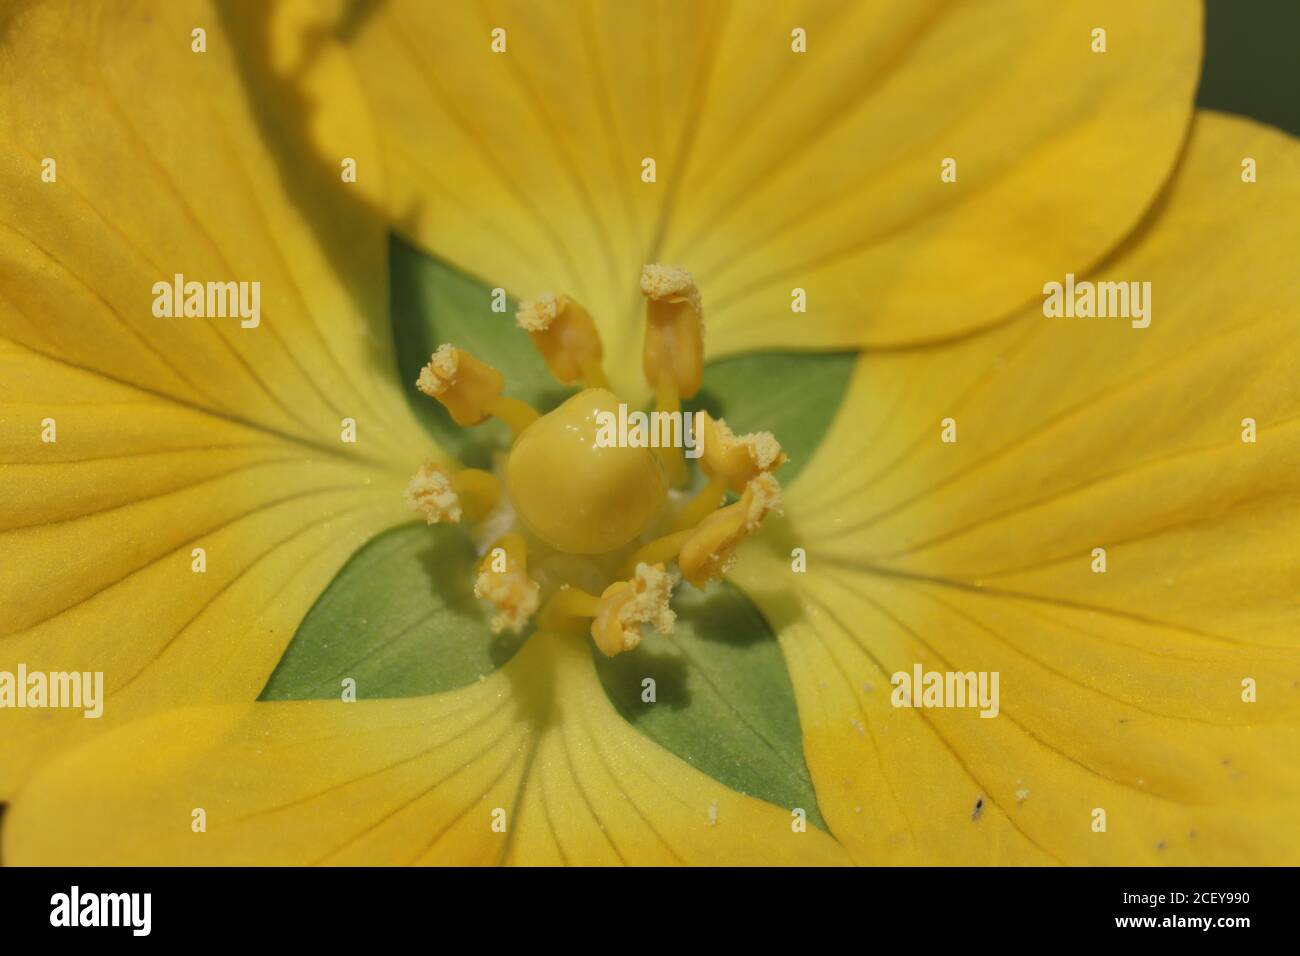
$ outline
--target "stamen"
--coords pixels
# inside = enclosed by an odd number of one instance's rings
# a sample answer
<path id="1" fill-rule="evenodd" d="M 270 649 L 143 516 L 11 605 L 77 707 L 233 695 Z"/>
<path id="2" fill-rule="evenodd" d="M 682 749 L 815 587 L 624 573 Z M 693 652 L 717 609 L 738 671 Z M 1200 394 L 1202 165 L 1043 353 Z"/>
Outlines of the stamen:
<path id="1" fill-rule="evenodd" d="M 749 482 L 740 501 L 711 513 L 692 533 L 678 554 L 678 564 L 686 580 L 700 588 L 723 577 L 734 565 L 736 549 L 747 536 L 757 531 L 768 514 L 780 509 L 780 485 L 770 473 L 762 473 Z"/>
<path id="2" fill-rule="evenodd" d="M 649 624 L 660 634 L 671 634 L 676 616 L 669 606 L 671 596 L 672 580 L 662 564 L 651 565 L 641 562 L 630 581 L 615 583 L 605 590 L 600 599 L 600 608 L 591 625 L 591 634 L 600 650 L 610 657 L 635 648 L 641 640 L 640 625 Z"/>
<path id="3" fill-rule="evenodd" d="M 733 492 L 739 493 L 760 473 L 777 471 L 788 459 L 772 432 L 757 432 L 736 436 L 723 419 L 714 419 L 705 412 L 703 431 L 704 437 L 701 467 L 707 475 L 724 477 Z"/>
<path id="4" fill-rule="evenodd" d="M 685 332 L 680 344 L 702 347 L 703 327 L 702 298 L 691 274 L 684 267 L 647 264 L 643 269 L 640 282 L 642 292 L 648 299 L 647 318 L 654 324 L 661 324 L 668 327 L 660 330 L 667 332 L 674 330 Z M 684 397 L 691 397 L 700 385 L 698 377 L 692 386 L 685 381 L 681 382 Z M 690 358 L 689 351 L 678 358 L 678 362 Z M 693 370 L 693 366 L 681 364 L 682 370 Z"/>
<path id="5" fill-rule="evenodd" d="M 703 367 L 703 321 L 701 296 L 689 272 L 682 267 L 651 264 L 644 266 L 641 277 L 641 291 L 647 297 L 646 332 L 643 356 L 643 368 L 647 383 L 655 390 L 657 411 L 674 413 L 680 410 L 681 400 L 696 395 L 702 381 Z M 687 472 L 679 449 L 660 449 L 659 453 L 673 486 L 684 484 Z"/>
<path id="6" fill-rule="evenodd" d="M 464 469 L 453 474 L 431 462 L 423 465 L 408 483 L 407 500 L 412 509 L 424 515 L 427 524 L 460 522 L 463 514 L 475 523 L 497 506 L 500 496 L 500 482 L 494 474 L 477 469 Z"/>
<path id="7" fill-rule="evenodd" d="M 510 533 L 498 540 L 481 561 L 474 589 L 475 596 L 490 602 L 497 612 L 490 621 L 492 632 L 499 633 L 507 628 L 519 634 L 537 610 L 540 598 L 540 587 L 526 573 L 526 545 L 521 535 Z M 499 564 L 504 552 L 504 568 Z"/>
<path id="8" fill-rule="evenodd" d="M 517 325 L 526 331 L 554 377 L 563 384 L 570 385 L 581 383 L 588 387 L 607 388 L 608 384 L 601 365 L 603 349 L 594 321 L 586 310 L 567 296 L 544 292 L 537 299 L 521 303 L 516 315 Z"/>
<path id="9" fill-rule="evenodd" d="M 455 423 L 463 427 L 480 424 L 490 416 L 499 418 L 509 426 L 516 437 L 538 417 L 538 413 L 524 402 L 502 395 L 505 381 L 499 372 L 466 351 L 444 343 L 433 354 L 429 363 L 424 366 L 416 383 L 420 391 L 438 401 L 447 409 Z"/>

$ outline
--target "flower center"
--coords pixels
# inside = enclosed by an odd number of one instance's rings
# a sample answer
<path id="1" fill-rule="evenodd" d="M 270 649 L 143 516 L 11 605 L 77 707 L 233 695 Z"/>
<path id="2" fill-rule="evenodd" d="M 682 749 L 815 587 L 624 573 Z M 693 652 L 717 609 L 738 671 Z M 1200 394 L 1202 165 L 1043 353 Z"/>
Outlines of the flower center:
<path id="1" fill-rule="evenodd" d="M 621 400 L 609 390 L 602 366 L 602 345 L 591 315 L 568 296 L 545 293 L 519 307 L 517 318 L 558 382 L 586 387 L 545 416 L 506 394 L 504 376 L 480 359 L 448 344 L 440 347 L 422 371 L 416 387 L 442 404 L 459 426 L 471 427 L 494 417 L 508 424 L 515 437 L 502 465 L 491 472 L 426 463 L 410 481 L 406 498 L 428 523 L 469 521 L 483 542 L 474 593 L 492 607 L 491 628 L 522 631 L 534 617 L 542 630 L 587 633 L 608 656 L 636 648 L 646 624 L 667 635 L 675 622 L 668 600 L 678 576 L 701 589 L 728 574 L 741 543 L 780 505 L 780 487 L 773 474 L 787 460 L 775 438 L 766 432 L 735 436 L 724 420 L 703 416 L 699 465 L 707 481 L 693 498 L 678 490 L 690 477 L 680 447 L 648 448 L 598 441 L 602 417 L 617 414 Z M 640 286 L 647 300 L 644 369 L 659 412 L 677 413 L 700 386 L 703 373 L 703 318 L 700 292 L 682 267 L 650 265 L 644 268 Z M 724 503 L 729 492 L 739 499 Z"/>

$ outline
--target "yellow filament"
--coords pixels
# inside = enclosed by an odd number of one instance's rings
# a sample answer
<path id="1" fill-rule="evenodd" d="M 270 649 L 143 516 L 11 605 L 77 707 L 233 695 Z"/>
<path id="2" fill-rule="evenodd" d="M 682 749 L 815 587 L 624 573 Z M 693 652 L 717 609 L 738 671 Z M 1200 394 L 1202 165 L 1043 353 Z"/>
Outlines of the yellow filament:
<path id="1" fill-rule="evenodd" d="M 640 563 L 652 564 L 665 563 L 675 559 L 683 546 L 692 536 L 693 528 L 674 532 L 651 541 L 639 548 L 629 557 L 620 570 L 620 576 L 630 575 Z"/>
<path id="2" fill-rule="evenodd" d="M 601 606 L 601 599 L 576 587 L 566 586 L 557 591 L 547 602 L 538 616 L 538 625 L 542 630 L 584 634 L 588 626 L 586 622 L 598 614 Z"/>
<path id="3" fill-rule="evenodd" d="M 688 476 L 682 449 L 674 447 L 658 447 L 655 451 L 663 464 L 669 485 L 673 487 L 680 487 L 686 483 Z M 677 383 L 666 373 L 659 378 L 656 389 L 656 410 L 662 412 L 676 413 L 680 411 L 681 405 Z"/>
<path id="4" fill-rule="evenodd" d="M 511 430 L 515 438 L 540 417 L 538 412 L 525 402 L 503 395 L 497 395 L 485 399 L 482 403 L 484 411 L 504 422 Z"/>
<path id="5" fill-rule="evenodd" d="M 470 522 L 476 522 L 495 508 L 500 498 L 500 481 L 494 474 L 480 469 L 464 469 L 452 475 L 452 482 L 463 510 Z"/>
<path id="6" fill-rule="evenodd" d="M 725 496 L 728 483 L 726 476 L 720 474 L 712 477 L 703 489 L 679 512 L 672 525 L 672 531 L 681 531 L 693 528 L 719 507 Z"/>

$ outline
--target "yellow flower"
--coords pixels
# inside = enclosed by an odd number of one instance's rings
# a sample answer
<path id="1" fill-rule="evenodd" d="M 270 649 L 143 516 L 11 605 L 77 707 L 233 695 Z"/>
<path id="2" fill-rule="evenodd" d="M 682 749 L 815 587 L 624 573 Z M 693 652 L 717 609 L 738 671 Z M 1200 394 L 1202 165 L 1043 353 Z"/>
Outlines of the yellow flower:
<path id="1" fill-rule="evenodd" d="M 1201 28 L 1184 3 L 762 4 L 434 5 L 393 1 L 349 30 L 349 60 L 292 3 L 278 7 L 268 30 L 251 7 L 133 6 L 87 19 L 24 3 L 4 14 L 0 126 L 14 146 L 0 161 L 0 395 L 6 510 L 0 666 L 103 668 L 111 682 L 104 722 L 0 711 L 0 799 L 11 799 L 2 854 L 10 862 L 1032 863 L 1295 862 L 1300 702 L 1294 565 L 1300 533 L 1297 290 L 1284 258 L 1299 240 L 1300 146 L 1248 121 L 1191 112 Z M 410 516 L 401 494 L 419 468 L 415 504 L 448 491 L 430 476 L 456 474 L 410 419 L 385 333 L 384 236 L 378 206 L 430 252 L 518 294 L 556 288 L 584 306 L 603 342 L 603 378 L 622 396 L 652 390 L 663 408 L 695 391 L 696 355 L 671 374 L 658 338 L 693 337 L 707 305 L 704 360 L 756 348 L 863 348 L 836 421 L 731 571 L 777 631 L 796 692 L 808 766 L 829 831 L 792 829 L 789 811 L 734 792 L 648 740 L 613 710 L 569 617 L 589 618 L 601 649 L 635 644 L 633 625 L 670 625 L 660 561 L 704 530 L 699 579 L 710 578 L 776 501 L 770 467 L 748 477 L 742 499 L 640 548 L 626 582 L 561 607 L 501 670 L 457 692 L 395 701 L 252 703 L 305 610 L 359 543 Z M 172 275 L 261 278 L 266 313 L 260 326 L 150 316 L 143 290 Z M 1039 290 L 1067 274 L 1154 284 L 1152 325 L 1045 318 Z M 891 675 L 923 669 L 1001 674 L 1000 716 L 891 704 Z M 651 263 L 682 263 L 703 297 L 649 295 L 675 309 L 648 331 L 636 278 Z M 491 399 L 477 411 L 506 419 L 524 441 L 536 423 Z M 337 179 L 340 155 L 375 174 L 351 194 Z M 1104 19 L 1113 42 L 1104 59 L 1088 51 L 1090 28 Z M 174 42 L 206 22 L 206 53 Z M 1243 155 L 1268 172 L 1248 186 L 1238 176 Z M 506 53 L 489 50 L 493 16 L 507 32 Z M 58 443 L 38 442 L 45 417 L 58 419 Z M 240 76 L 265 93 L 253 108 L 239 91 Z M 39 178 L 43 156 L 58 159 L 57 184 Z M 207 807 L 209 832 L 191 832 L 191 813 Z M 1242 419 L 1258 421 L 1258 441 L 1241 441 Z M 637 368 L 643 335 L 655 368 Z"/>
<path id="2" fill-rule="evenodd" d="M 261 5 L 135 2 L 73 13 L 60 3 L 10 5 L 2 15 L 4 77 L 0 113 L 7 146 L 0 168 L 0 419 L 5 452 L 0 671 L 104 671 L 103 718 L 62 710 L 0 709 L 0 801 L 6 802 L 3 857 L 8 862 L 335 862 L 844 863 L 848 856 L 825 831 L 792 828 L 791 811 L 729 789 L 650 740 L 617 714 L 595 672 L 587 637 L 540 632 L 500 671 L 451 694 L 396 700 L 254 702 L 312 602 L 362 543 L 418 513 L 428 522 L 481 520 L 501 491 L 493 475 L 449 461 L 417 427 L 393 370 L 386 291 L 387 222 L 374 211 L 382 166 L 349 64 L 314 19 L 314 4 Z M 451 397 L 466 422 L 493 414 L 523 432 L 532 420 L 462 353 L 444 353 L 420 383 L 435 398 Z M 154 314 L 148 290 L 175 282 L 259 281 L 258 322 Z M 644 570 L 610 596 L 607 622 L 630 642 L 637 622 L 670 623 L 663 580 Z M 517 577 L 477 582 L 506 629 L 528 615 L 534 595 L 520 561 Z M 89 827 L 108 823 L 119 798 L 136 811 L 87 844 L 59 794 L 72 780 Z M 352 191 L 338 156 L 364 171 Z M 43 157 L 55 159 L 55 178 L 42 180 Z M 196 26 L 205 32 L 202 53 L 188 40 Z"/>

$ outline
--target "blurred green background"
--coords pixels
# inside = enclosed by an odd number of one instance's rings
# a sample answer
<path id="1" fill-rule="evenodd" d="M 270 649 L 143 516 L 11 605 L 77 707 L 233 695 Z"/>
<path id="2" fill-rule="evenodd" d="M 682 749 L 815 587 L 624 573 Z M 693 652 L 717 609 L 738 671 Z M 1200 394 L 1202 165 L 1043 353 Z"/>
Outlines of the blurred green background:
<path id="1" fill-rule="evenodd" d="M 1300 136 L 1300 0 L 1207 0 L 1205 57 L 1201 83 L 1197 97 L 1198 106 L 1248 116 Z"/>

